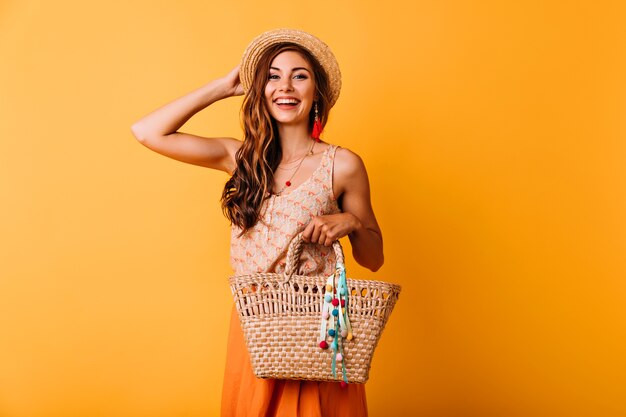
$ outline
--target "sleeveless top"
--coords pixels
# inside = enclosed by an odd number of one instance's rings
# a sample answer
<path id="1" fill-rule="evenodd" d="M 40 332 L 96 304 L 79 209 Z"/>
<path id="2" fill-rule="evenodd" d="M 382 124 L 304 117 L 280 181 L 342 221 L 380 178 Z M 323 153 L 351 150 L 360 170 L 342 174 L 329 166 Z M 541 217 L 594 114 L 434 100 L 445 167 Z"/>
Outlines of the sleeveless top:
<path id="1" fill-rule="evenodd" d="M 338 146 L 330 144 L 325 150 L 318 166 L 308 179 L 287 194 L 277 195 L 272 194 L 262 204 L 258 222 L 242 236 L 238 236 L 242 229 L 234 225 L 231 228 L 231 265 L 236 275 L 241 275 L 268 272 L 280 273 L 284 271 L 287 249 L 292 238 L 304 229 L 313 216 L 340 213 L 340 209 L 333 193 L 332 180 L 335 152 Z M 303 243 L 303 249 L 296 275 L 330 275 L 335 270 L 335 256 L 333 248 L 315 243 Z"/>

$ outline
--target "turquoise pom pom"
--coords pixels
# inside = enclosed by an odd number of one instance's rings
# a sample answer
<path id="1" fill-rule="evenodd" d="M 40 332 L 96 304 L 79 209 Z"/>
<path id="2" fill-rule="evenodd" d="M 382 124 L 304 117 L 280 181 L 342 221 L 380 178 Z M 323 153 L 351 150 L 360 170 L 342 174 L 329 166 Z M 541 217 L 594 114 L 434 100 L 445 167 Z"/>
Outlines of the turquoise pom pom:
<path id="1" fill-rule="evenodd" d="M 328 335 L 332 337 L 336 336 L 335 335 L 335 330 L 333 329 L 329 329 L 328 331 Z"/>
<path id="2" fill-rule="evenodd" d="M 334 317 L 338 316 L 339 312 L 338 309 L 333 309 L 332 312 L 333 316 L 336 316 Z"/>

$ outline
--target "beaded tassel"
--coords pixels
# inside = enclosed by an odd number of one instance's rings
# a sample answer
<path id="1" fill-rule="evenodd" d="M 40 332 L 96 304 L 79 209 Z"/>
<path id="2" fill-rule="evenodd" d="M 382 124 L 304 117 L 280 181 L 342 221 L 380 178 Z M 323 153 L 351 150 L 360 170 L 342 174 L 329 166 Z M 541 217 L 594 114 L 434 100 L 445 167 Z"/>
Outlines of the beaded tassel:
<path id="1" fill-rule="evenodd" d="M 353 339 L 352 331 L 348 315 L 348 295 L 347 282 L 344 265 L 338 263 L 335 273 L 329 276 L 326 285 L 322 308 L 322 317 L 320 329 L 320 348 L 325 349 L 331 347 L 332 353 L 331 362 L 332 374 L 334 378 L 338 378 L 336 373 L 337 362 L 341 362 L 342 383 L 342 387 L 348 383 L 346 369 L 344 349 L 345 339 L 349 341 Z M 328 345 L 327 338 L 330 338 L 332 344 Z"/>

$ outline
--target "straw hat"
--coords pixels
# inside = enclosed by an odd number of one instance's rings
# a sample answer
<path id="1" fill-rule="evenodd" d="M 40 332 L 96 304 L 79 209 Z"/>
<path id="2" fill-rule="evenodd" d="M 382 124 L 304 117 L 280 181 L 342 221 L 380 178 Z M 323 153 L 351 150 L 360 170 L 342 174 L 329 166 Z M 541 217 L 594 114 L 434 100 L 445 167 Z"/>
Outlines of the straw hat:
<path id="1" fill-rule="evenodd" d="M 337 61 L 334 55 L 328 46 L 322 41 L 316 37 L 306 32 L 293 29 L 284 28 L 267 31 L 254 38 L 244 52 L 240 68 L 240 80 L 244 90 L 247 93 L 252 84 L 257 64 L 261 56 L 269 47 L 278 43 L 287 42 L 294 43 L 301 46 L 311 53 L 321 65 L 328 77 L 331 94 L 329 106 L 332 107 L 338 99 L 341 87 L 341 75 Z"/>

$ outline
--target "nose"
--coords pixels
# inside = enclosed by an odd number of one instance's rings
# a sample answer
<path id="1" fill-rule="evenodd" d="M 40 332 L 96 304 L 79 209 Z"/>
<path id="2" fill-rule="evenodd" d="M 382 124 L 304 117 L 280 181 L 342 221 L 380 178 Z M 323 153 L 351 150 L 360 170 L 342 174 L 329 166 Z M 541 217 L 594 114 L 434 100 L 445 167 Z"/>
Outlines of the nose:
<path id="1" fill-rule="evenodd" d="M 281 80 L 279 87 L 279 91 L 288 91 L 292 90 L 292 82 L 291 77 L 283 77 Z"/>

